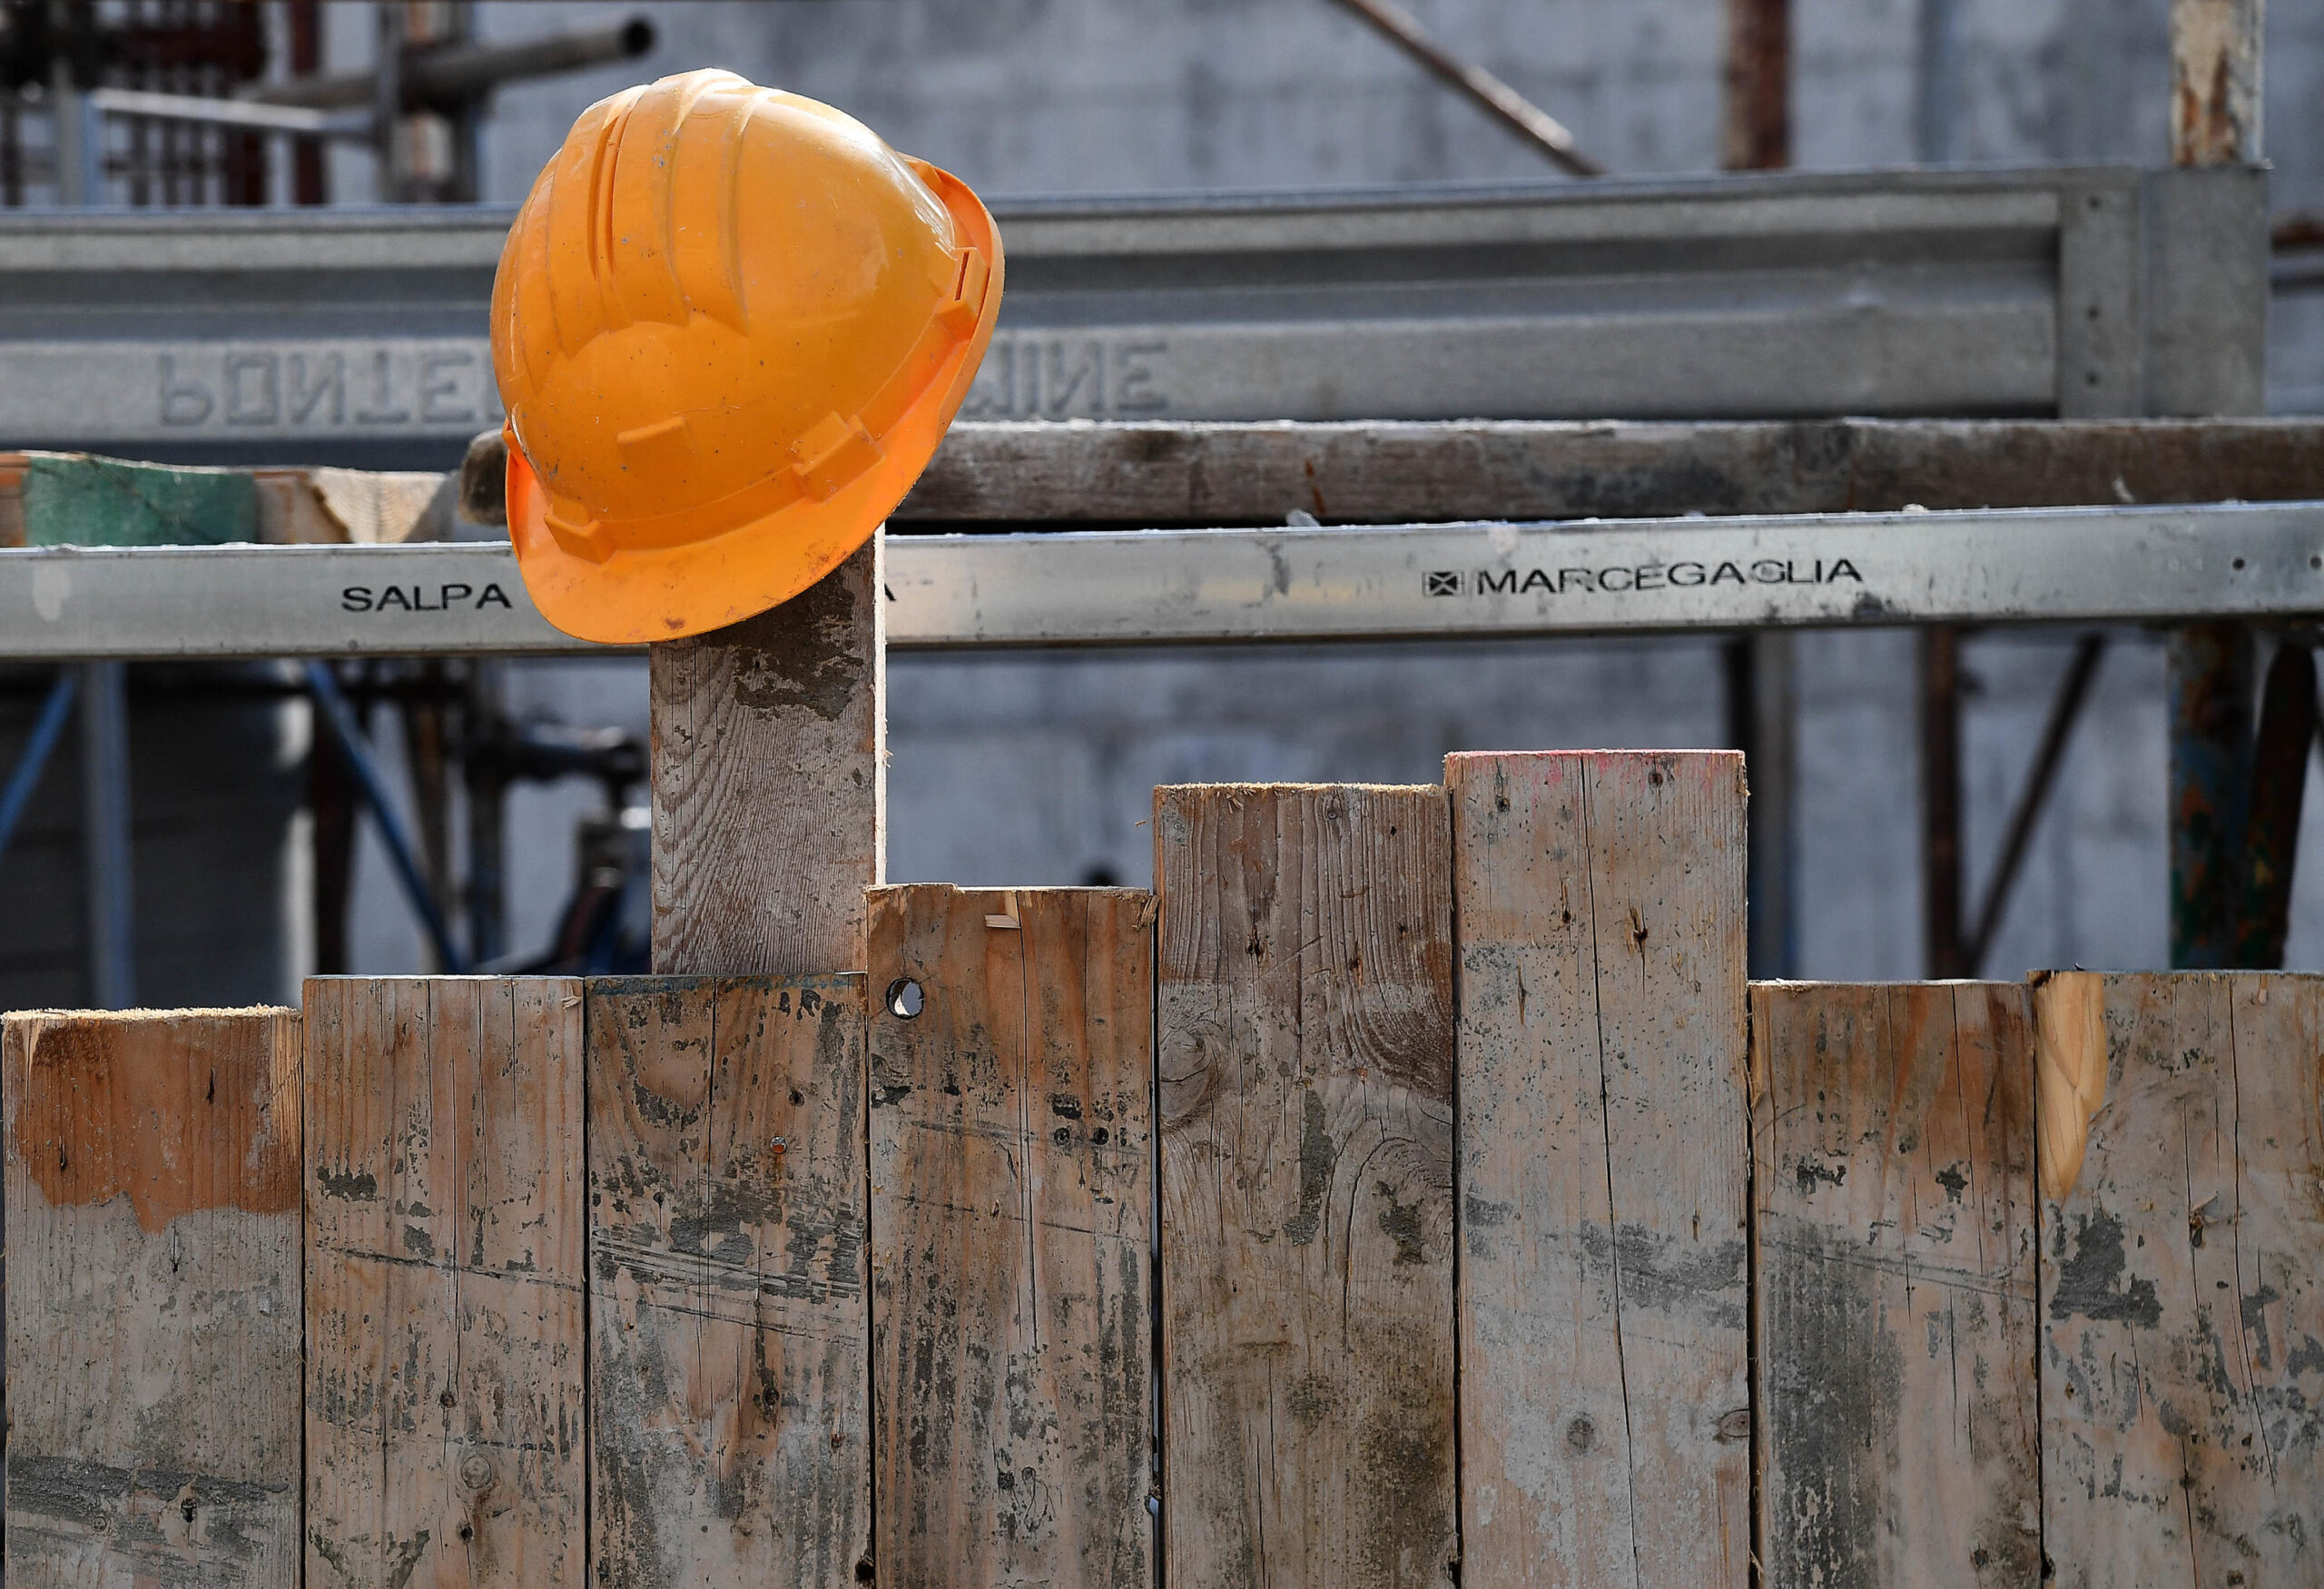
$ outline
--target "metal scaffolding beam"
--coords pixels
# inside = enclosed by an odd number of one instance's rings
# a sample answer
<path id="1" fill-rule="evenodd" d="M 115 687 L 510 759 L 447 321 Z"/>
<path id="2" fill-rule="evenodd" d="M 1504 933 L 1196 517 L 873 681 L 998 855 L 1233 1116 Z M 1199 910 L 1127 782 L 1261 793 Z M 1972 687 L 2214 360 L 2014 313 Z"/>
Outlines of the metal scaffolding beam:
<path id="1" fill-rule="evenodd" d="M 2217 616 L 2298 625 L 2324 613 L 2324 502 L 1640 520 L 891 537 L 889 644 L 921 648 L 1573 635 L 1946 623 L 2149 622 Z M 572 653 L 600 651 L 554 631 L 531 606 L 506 544 L 0 550 L 0 660 Z"/>
<path id="2" fill-rule="evenodd" d="M 2222 170 L 1756 175 L 1711 181 L 1473 187 L 1413 192 L 996 202 L 1009 242 L 1009 283 L 999 333 L 961 415 L 975 419 L 1763 419 L 1855 414 L 1994 416 L 2139 411 L 2142 393 L 2200 393 L 2258 359 L 2270 262 L 2264 173 Z M 121 213 L 0 217 L 0 434 L 14 443 L 223 462 L 444 463 L 476 430 L 498 422 L 485 329 L 507 212 L 412 209 L 396 212 Z"/>

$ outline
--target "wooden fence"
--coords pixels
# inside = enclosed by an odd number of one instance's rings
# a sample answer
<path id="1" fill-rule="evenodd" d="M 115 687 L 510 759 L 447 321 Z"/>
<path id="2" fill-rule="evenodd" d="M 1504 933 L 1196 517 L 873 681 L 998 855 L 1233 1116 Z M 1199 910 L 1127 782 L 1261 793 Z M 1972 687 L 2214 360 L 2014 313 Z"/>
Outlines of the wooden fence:
<path id="1" fill-rule="evenodd" d="M 789 1585 L 1381 1586 L 2318 1585 L 2324 1574 L 2324 979 L 2273 974 L 2056 975 L 2031 985 L 1746 985 L 1741 759 L 1690 753 L 1453 756 L 1443 787 L 1203 786 L 1157 792 L 1157 890 L 873 891 L 861 969 L 820 978 L 319 979 L 302 1011 L 15 1014 L 5 1026 L 7 1580 L 12 1585 Z"/>

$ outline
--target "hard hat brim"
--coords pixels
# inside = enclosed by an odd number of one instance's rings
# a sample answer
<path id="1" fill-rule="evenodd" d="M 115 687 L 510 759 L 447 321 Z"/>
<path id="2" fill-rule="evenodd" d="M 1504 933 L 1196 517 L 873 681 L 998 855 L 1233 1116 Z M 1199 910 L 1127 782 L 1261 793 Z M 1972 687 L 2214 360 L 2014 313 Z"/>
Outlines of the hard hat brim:
<path id="1" fill-rule="evenodd" d="M 990 263 L 990 280 L 971 335 L 955 344 L 937 371 L 880 440 L 881 457 L 822 501 L 797 500 L 764 517 L 744 519 L 709 538 L 667 547 L 616 549 L 601 562 L 569 552 L 546 524 L 548 499 L 512 430 L 508 438 L 507 498 L 511 538 L 527 592 L 547 621 L 576 638 L 614 645 L 634 645 L 686 637 L 741 622 L 790 600 L 829 574 L 865 542 L 915 484 L 964 400 L 993 335 L 1002 293 L 1004 263 L 1000 234 L 987 210 L 968 185 L 932 165 L 914 160 L 911 164 L 951 214 L 960 242 L 981 251 Z"/>

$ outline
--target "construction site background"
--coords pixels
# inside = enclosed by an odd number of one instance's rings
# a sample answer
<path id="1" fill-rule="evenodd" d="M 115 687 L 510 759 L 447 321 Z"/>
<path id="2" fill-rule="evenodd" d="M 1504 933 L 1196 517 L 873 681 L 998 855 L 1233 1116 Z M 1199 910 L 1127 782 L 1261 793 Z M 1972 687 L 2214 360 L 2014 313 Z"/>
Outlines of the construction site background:
<path id="1" fill-rule="evenodd" d="M 633 81 L 712 64 L 848 107 L 895 142 L 1000 194 L 1555 179 L 1541 156 L 1324 0 L 1172 0 L 1058 5 L 1039 0 L 797 0 L 785 5 L 660 4 L 647 58 L 502 89 L 482 133 L 481 198 L 514 203 L 582 104 Z M 1670 639 L 892 658 L 889 875 L 970 884 L 1149 881 L 1149 791 L 1157 784 L 1246 780 L 1428 781 L 1451 749 L 1718 745 L 1727 731 L 1718 642 Z M 1794 8 L 1793 158 L 1800 167 L 2166 162 L 2166 0 L 1799 0 Z M 1801 635 L 1797 641 L 1797 976 L 1896 979 L 1922 973 L 1915 638 L 1904 630 Z M 2166 963 L 2163 662 L 2161 636 L 2124 631 L 2108 654 L 1985 973 L 2013 977 L 2030 966 L 2158 967 Z M 1720 0 L 1413 0 L 1432 32 L 1563 119 L 1582 146 L 1622 177 L 1717 170 L 1725 29 Z M 146 915 L 182 950 L 142 945 L 145 1002 L 291 996 L 307 962 L 295 807 L 306 708 L 286 705 L 271 744 L 215 747 L 216 787 L 136 785 L 141 892 L 168 896 L 165 848 L 196 832 L 290 835 L 252 886 L 288 900 L 264 935 L 255 898 Z M 1980 890 L 2074 637 L 2022 629 L 1968 641 L 1964 795 L 1969 893 Z M 2324 6 L 2280 5 L 2268 19 L 2267 142 L 2279 212 L 2324 206 Z M 510 792 L 510 943 L 543 943 L 573 880 L 573 824 L 601 802 L 595 786 L 576 782 Z M 510 665 L 511 708 L 645 731 L 644 661 Z M 381 973 L 422 968 L 422 943 L 372 835 L 359 854 L 350 969 Z M 2270 340 L 2270 409 L 2324 411 L 2324 293 L 2278 292 Z M 485 41 L 620 20 L 624 5 L 478 4 L 473 27 Z M 325 69 L 360 71 L 377 41 L 370 6 L 325 5 Z M 67 895 L 75 794 L 62 766 L 19 854 L 49 845 Z M 2324 967 L 2324 876 L 2310 866 L 2296 887 L 2288 966 Z M 0 969 L 0 1004 L 71 999 L 74 955 Z M 345 145 L 330 152 L 331 201 L 364 204 L 376 196 L 370 153 Z M 222 986 L 210 946 L 229 930 L 252 945 L 241 982 Z M 2302 847 L 2324 843 L 2324 811 L 2309 800 Z M 374 739 L 392 765 L 402 739 L 382 722 Z"/>

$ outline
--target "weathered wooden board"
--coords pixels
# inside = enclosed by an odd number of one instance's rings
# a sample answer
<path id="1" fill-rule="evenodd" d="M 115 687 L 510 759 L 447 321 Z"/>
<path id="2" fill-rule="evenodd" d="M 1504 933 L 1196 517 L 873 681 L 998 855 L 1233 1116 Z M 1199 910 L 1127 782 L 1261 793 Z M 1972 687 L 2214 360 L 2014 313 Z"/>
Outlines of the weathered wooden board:
<path id="1" fill-rule="evenodd" d="M 920 1012 L 906 1018 L 887 1001 L 872 1015 L 871 1151 L 879 1580 L 900 1589 L 1050 1583 L 1088 1589 L 1143 1589 L 1156 1582 L 1151 1361 L 1153 999 L 1152 895 L 1131 890 L 967 891 L 926 885 L 875 890 L 871 902 L 870 986 L 920 992 Z"/>
<path id="2" fill-rule="evenodd" d="M 600 1582 L 647 1589 L 810 1589 L 855 1584 L 870 1571 L 868 1328 L 863 1295 L 865 1181 L 864 999 L 861 974 L 813 978 L 592 979 L 588 993 L 591 1542 Z"/>
<path id="3" fill-rule="evenodd" d="M 1745 1584 L 1749 1570 L 1744 794 L 1741 756 L 1718 753 L 1458 755 L 1447 758 L 1460 953 L 1462 1551 L 1465 1581 L 1499 1585 Z"/>
<path id="4" fill-rule="evenodd" d="M 653 963 L 657 972 L 697 975 L 818 974 L 860 969 L 863 946 L 863 890 L 881 881 L 884 847 L 884 663 L 880 537 L 876 536 L 832 574 L 783 606 L 726 629 L 650 647 L 653 841 Z"/>
<path id="5" fill-rule="evenodd" d="M 2301 499 L 2324 495 L 2324 449 L 2314 420 L 2092 421 L 1841 420 L 1708 423 L 1505 421 L 1296 423 L 958 424 L 895 517 L 900 520 L 1270 524 L 1295 507 L 1327 521 L 1381 522 L 1738 513 L 1796 513 L 2148 502 Z"/>
<path id="6" fill-rule="evenodd" d="M 2090 504 L 2309 499 L 2324 495 L 2324 433 L 2313 419 L 2044 420 L 1827 420 L 1686 423 L 1530 421 L 957 423 L 894 518 L 897 521 L 1265 525 L 1296 507 L 1327 520 L 1361 523 L 1735 513 L 1797 513 Z M 459 475 L 461 510 L 471 519 L 505 524 L 505 451 L 498 430 L 478 436 Z M 5 538 L 5 475 L 0 472 L 0 542 Z"/>
<path id="7" fill-rule="evenodd" d="M 2127 1589 L 2196 1584 L 2256 1589 L 2324 1582 L 2324 978 L 2254 973 L 2112 975 L 2053 975 L 2034 993 L 2043 1049 L 2085 1031 L 2091 1046 L 2102 1041 L 2105 1085 L 2074 1184 L 2043 1201 L 2040 1268 L 2044 1542 L 2061 1589 Z M 2039 1077 L 2045 1092 L 2074 1067 L 2045 1051 Z"/>
<path id="8" fill-rule="evenodd" d="M 309 1587 L 428 1584 L 573 1585 L 584 1582 L 582 983 L 567 979 L 327 979 L 307 982 L 307 1583 Z"/>
<path id="9" fill-rule="evenodd" d="M 1959 982 L 1881 985 L 1757 984 L 1752 991 L 1755 1258 L 1762 1549 L 1771 1584 L 1974 1585 L 2034 1589 L 2042 1580 L 2038 1396 L 2035 1374 L 2035 1209 L 2032 1011 L 2024 986 Z"/>
<path id="10" fill-rule="evenodd" d="M 1329 1585 L 1335 1589 L 1451 1584 L 1455 1576 L 1452 956 L 1446 797 L 1438 787 L 1193 786 L 1156 791 L 1157 877 L 1160 880 L 1157 1031 L 1166 1433 L 1166 1578 L 1187 1589 L 1260 1584 Z"/>
<path id="11" fill-rule="evenodd" d="M 8 1015 L 0 1046 L 0 1090 L 5 1096 L 7 1454 L 4 1579 L 13 1586 L 171 1584 L 289 1589 L 299 1583 L 300 1367 L 300 1016 L 288 1010 L 44 1012 Z"/>

